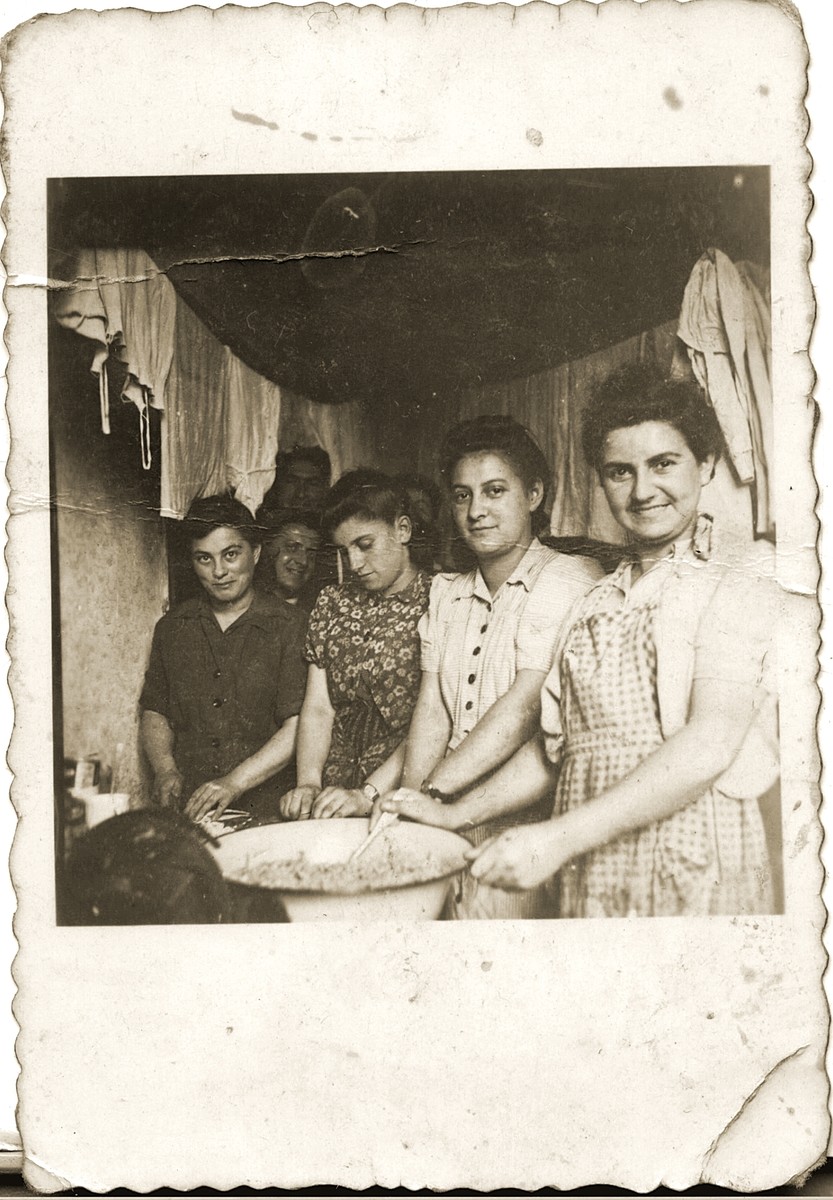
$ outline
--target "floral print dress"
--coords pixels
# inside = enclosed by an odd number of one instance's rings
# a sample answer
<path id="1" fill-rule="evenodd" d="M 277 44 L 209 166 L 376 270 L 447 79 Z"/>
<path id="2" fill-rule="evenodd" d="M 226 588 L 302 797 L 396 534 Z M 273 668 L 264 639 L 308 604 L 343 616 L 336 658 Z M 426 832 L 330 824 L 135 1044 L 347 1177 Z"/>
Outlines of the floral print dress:
<path id="1" fill-rule="evenodd" d="M 418 624 L 428 605 L 431 578 L 421 570 L 406 588 L 390 596 L 369 593 L 353 583 L 323 588 L 311 613 L 304 650 L 305 660 L 326 672 L 329 695 L 335 713 L 329 752 L 323 774 L 323 786 L 357 787 L 388 758 L 406 736 L 418 694 L 421 675 Z"/>

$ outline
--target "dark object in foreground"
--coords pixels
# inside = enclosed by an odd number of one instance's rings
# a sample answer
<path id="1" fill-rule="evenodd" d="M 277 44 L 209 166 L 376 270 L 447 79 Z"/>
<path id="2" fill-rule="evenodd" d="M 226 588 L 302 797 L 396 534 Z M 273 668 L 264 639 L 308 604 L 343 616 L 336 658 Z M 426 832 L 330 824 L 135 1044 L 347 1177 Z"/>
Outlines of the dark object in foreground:
<path id="1" fill-rule="evenodd" d="M 68 867 L 65 893 L 67 923 L 76 925 L 194 924 L 251 921 L 287 921 L 286 913 L 276 897 L 268 911 L 240 905 L 236 888 L 228 887 L 194 823 L 177 813 L 156 808 L 127 813 L 98 825 L 84 837 Z"/>

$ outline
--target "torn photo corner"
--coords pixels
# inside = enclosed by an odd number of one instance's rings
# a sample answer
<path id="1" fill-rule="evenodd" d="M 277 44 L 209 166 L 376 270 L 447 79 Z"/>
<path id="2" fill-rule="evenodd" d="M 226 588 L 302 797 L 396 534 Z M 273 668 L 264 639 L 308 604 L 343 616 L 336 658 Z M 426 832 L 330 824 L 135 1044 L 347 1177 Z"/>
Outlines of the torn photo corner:
<path id="1" fill-rule="evenodd" d="M 828 1141 L 817 667 L 819 612 L 808 210 L 806 47 L 793 5 L 729 0 L 519 6 L 188 8 L 162 16 L 134 10 L 38 17 L 3 42 L 6 305 L 11 429 L 9 547 L 14 769 L 19 1115 L 27 1182 L 35 1190 L 342 1186 L 348 1188 L 721 1187 L 751 1193 L 801 1178 L 825 1157 Z M 561 592 L 539 604 L 531 566 L 490 586 L 491 529 L 459 515 L 473 485 L 457 485 L 433 562 L 461 612 L 481 602 L 489 619 L 449 634 L 442 698 L 451 735 L 436 764 L 472 763 L 465 740 L 522 675 L 544 689 L 536 728 L 559 770 L 541 815 L 488 846 L 424 878 L 372 882 L 348 895 L 287 883 L 236 888 L 265 852 L 322 870 L 360 844 L 366 821 L 278 821 L 276 784 L 262 808 L 229 785 L 228 710 L 273 712 L 276 673 L 251 649 L 266 630 L 283 645 L 299 611 L 275 595 L 223 625 L 222 588 L 280 587 L 277 549 L 259 557 L 244 536 L 229 578 L 209 572 L 182 520 L 194 498 L 230 490 L 250 515 L 290 480 L 287 450 L 324 451 L 331 479 L 359 466 L 438 479 L 441 443 L 453 424 L 491 414 L 521 423 L 543 451 L 554 480 L 544 510 L 533 479 L 512 519 L 525 531 L 539 507 L 549 515 L 535 552 L 586 571 L 585 614 L 537 659 Z M 719 458 L 669 409 L 611 424 L 593 464 L 583 457 L 582 422 L 605 381 L 638 366 L 705 395 L 720 436 Z M 392 720 L 394 683 L 372 690 L 390 655 L 419 647 L 405 587 L 372 601 L 395 631 L 361 660 L 363 724 Z M 225 813 L 200 840 L 185 817 L 152 807 L 163 784 L 179 796 L 189 777 Z M 166 654 L 189 685 L 149 700 L 154 629 L 169 609 L 179 623 Z M 354 546 L 314 545 L 338 597 L 361 593 Z M 514 910 L 464 904 L 509 870 L 509 846 L 522 845 Z M 607 829 L 537 878 L 561 831 L 591 828 Z M 401 837 L 432 862 L 431 826 L 400 820 L 374 842 Z M 173 769 L 154 773 L 147 713 L 173 736 Z M 473 780 L 487 790 L 504 765 L 480 730 Z M 649 472 L 651 493 L 623 503 L 616 488 Z M 477 569 L 449 558 L 453 521 Z M 500 801 L 510 808 L 526 784 L 521 770 Z M 519 595 L 536 621 L 505 615 Z M 645 431 L 678 439 L 648 453 Z M 727 695 L 750 710 L 743 730 Z M 748 683 L 751 643 L 760 669 Z"/>

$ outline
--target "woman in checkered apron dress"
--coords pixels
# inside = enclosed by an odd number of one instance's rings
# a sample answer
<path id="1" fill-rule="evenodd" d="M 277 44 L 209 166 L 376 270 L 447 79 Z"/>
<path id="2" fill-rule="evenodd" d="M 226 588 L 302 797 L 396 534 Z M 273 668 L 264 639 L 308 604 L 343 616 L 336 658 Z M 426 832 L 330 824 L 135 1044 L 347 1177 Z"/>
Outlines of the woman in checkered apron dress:
<path id="1" fill-rule="evenodd" d="M 669 381 L 642 367 L 617 372 L 598 388 L 585 414 L 584 443 L 588 459 L 596 468 L 612 512 L 631 540 L 631 553 L 613 574 L 601 580 L 575 606 L 542 693 L 542 731 L 484 784 L 459 799 L 443 823 L 458 830 L 528 804 L 556 790 L 553 819 L 510 830 L 470 851 L 472 876 L 489 885 L 523 891 L 548 881 L 553 895 L 552 916 L 694 915 L 760 913 L 772 910 L 771 871 L 758 799 L 778 780 L 778 748 L 771 640 L 781 598 L 765 567 L 771 556 L 756 543 L 738 552 L 700 510 L 702 488 L 710 481 L 721 440 L 716 419 L 694 382 Z"/>
<path id="2" fill-rule="evenodd" d="M 543 719 L 547 727 L 546 751 L 560 766 L 555 805 L 555 815 L 571 812 L 602 795 L 638 768 L 664 741 L 658 694 L 657 625 L 662 619 L 662 600 L 670 588 L 684 587 L 692 556 L 708 555 L 712 523 L 701 517 L 688 550 L 660 562 L 634 581 L 632 560 L 596 588 L 585 613 L 572 627 L 561 654 L 557 693 L 548 687 Z M 569 862 L 553 880 L 556 911 L 562 916 L 619 916 L 762 912 L 770 910 L 772 901 L 765 835 L 756 796 L 728 797 L 712 786 L 673 814 L 626 833 Z"/>

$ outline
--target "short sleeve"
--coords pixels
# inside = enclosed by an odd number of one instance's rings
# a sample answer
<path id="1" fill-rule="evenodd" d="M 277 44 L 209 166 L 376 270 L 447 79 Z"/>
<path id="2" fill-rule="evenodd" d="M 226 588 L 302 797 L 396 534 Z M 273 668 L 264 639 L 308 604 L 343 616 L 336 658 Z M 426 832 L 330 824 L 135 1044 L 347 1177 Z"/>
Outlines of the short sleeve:
<path id="1" fill-rule="evenodd" d="M 299 713 L 303 703 L 306 685 L 306 666 L 302 652 L 303 626 L 301 622 L 290 622 L 288 626 L 282 649 L 279 685 L 276 698 L 275 719 L 278 724 Z"/>
<path id="2" fill-rule="evenodd" d="M 541 725 L 546 755 L 551 762 L 557 762 L 560 757 L 564 740 L 561 710 L 560 663 L 555 663 L 551 668 L 546 678 L 541 691 Z"/>
<path id="3" fill-rule="evenodd" d="M 533 670 L 549 672 L 553 662 L 557 644 L 563 628 L 576 604 L 603 575 L 601 567 L 592 560 L 561 555 L 557 559 L 545 566 L 535 583 L 521 619 L 516 637 L 516 670 Z"/>
<path id="4" fill-rule="evenodd" d="M 420 667 L 423 672 L 439 673 L 443 646 L 445 622 L 442 615 L 447 601 L 448 581 L 444 576 L 438 575 L 432 580 L 428 608 L 418 622 L 418 632 L 420 640 Z"/>
<path id="5" fill-rule="evenodd" d="M 325 670 L 327 666 L 327 645 L 332 617 L 334 592 L 333 587 L 329 586 L 323 589 L 316 600 L 308 621 L 303 647 L 303 658 L 308 663 Z"/>
<path id="6" fill-rule="evenodd" d="M 699 624 L 695 642 L 694 678 L 719 680 L 752 687 L 765 686 L 773 650 L 773 636 L 778 624 L 779 594 L 777 584 L 771 579 L 735 568 L 730 572 L 718 586 Z"/>
<path id="7" fill-rule="evenodd" d="M 155 712 L 170 719 L 170 692 L 167 672 L 165 668 L 163 648 L 165 637 L 164 617 L 156 626 L 153 636 L 150 655 L 139 703 L 142 710 Z"/>

